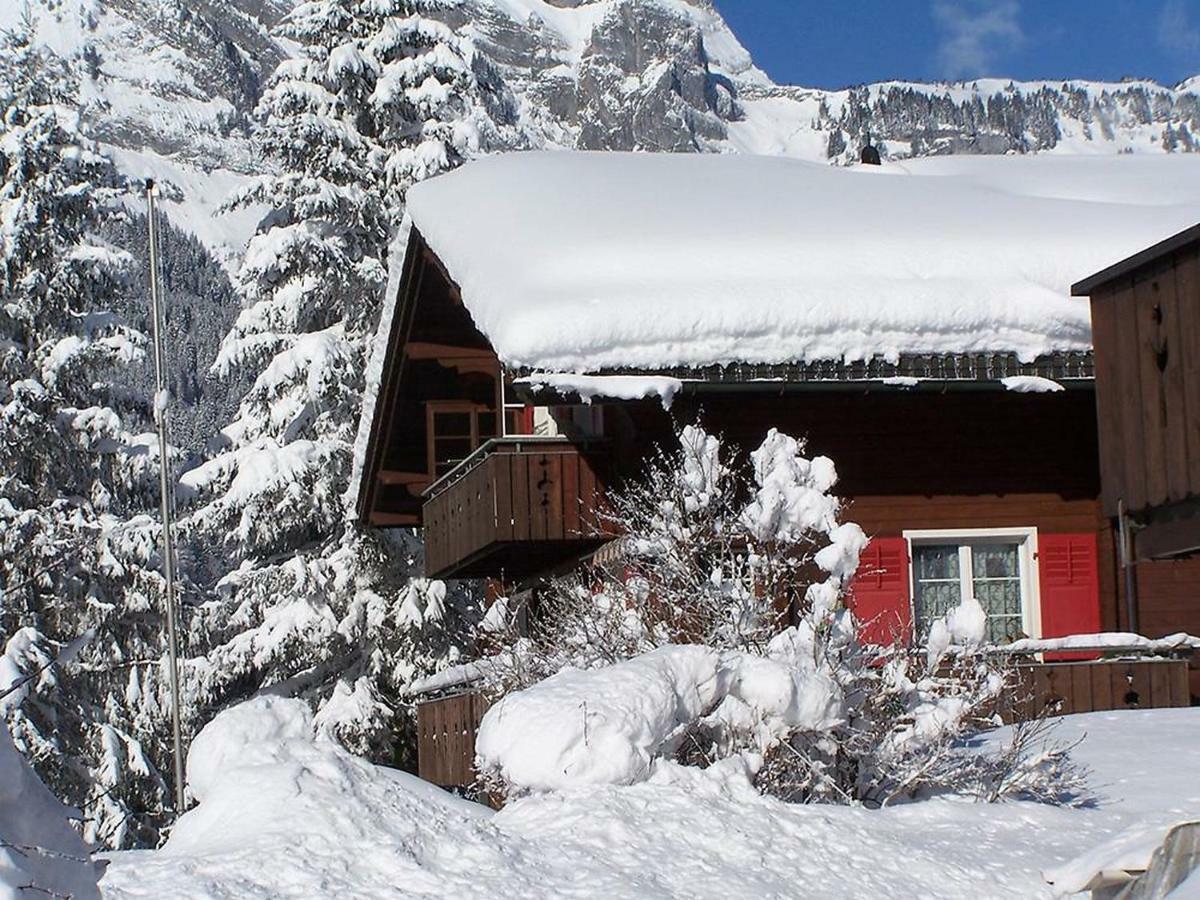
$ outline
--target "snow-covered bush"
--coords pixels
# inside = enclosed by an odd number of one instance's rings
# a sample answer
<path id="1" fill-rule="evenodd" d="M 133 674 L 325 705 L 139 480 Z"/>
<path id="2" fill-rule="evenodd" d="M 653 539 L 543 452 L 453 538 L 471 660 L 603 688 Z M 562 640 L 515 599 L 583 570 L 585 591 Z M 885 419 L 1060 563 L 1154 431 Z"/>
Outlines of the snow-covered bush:
<path id="1" fill-rule="evenodd" d="M 660 451 L 640 478 L 611 495 L 607 524 L 622 536 L 617 559 L 547 583 L 528 615 L 534 624 L 520 639 L 521 653 L 505 653 L 493 671 L 504 690 L 527 685 L 570 665 L 586 668 L 623 659 L 665 644 L 682 642 L 762 653 L 780 631 L 795 624 L 814 632 L 829 630 L 867 537 L 856 524 L 839 522 L 840 502 L 830 491 L 837 477 L 829 458 L 805 459 L 802 443 L 773 429 L 751 457 L 751 472 L 732 464 L 720 439 L 693 425 L 679 431 L 677 451 Z M 492 609 L 484 625 L 514 644 L 521 611 L 505 600 Z"/>
<path id="2" fill-rule="evenodd" d="M 498 699 L 480 725 L 477 746 L 479 772 L 488 790 L 510 794 L 592 783 L 630 783 L 646 779 L 662 764 L 710 765 L 737 757 L 761 790 L 793 801 L 883 804 L 945 790 L 991 800 L 1017 795 L 1068 802 L 1083 785 L 1064 748 L 1045 744 L 1042 724 L 1017 725 L 1011 745 L 989 755 L 970 748 L 965 739 L 999 723 L 998 711 L 1015 684 L 1003 661 L 981 647 L 986 617 L 977 603 L 956 608 L 934 625 L 924 648 L 863 646 L 845 596 L 867 538 L 856 524 L 841 521 L 842 504 L 832 492 L 838 478 L 832 460 L 804 457 L 803 443 L 773 430 L 750 456 L 748 473 L 730 464 L 719 438 L 691 426 L 680 431 L 678 451 L 659 455 L 642 480 L 616 492 L 609 523 L 623 535 L 617 561 L 550 583 L 518 636 L 519 611 L 503 600 L 487 616 L 488 641 L 507 634 L 504 647 L 482 666 L 487 689 Z"/>

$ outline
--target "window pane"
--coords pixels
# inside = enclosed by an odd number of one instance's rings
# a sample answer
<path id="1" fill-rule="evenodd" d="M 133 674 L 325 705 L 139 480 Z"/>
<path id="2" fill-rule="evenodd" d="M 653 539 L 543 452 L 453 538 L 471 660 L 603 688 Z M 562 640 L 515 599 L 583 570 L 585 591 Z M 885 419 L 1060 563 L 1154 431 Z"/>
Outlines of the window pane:
<path id="1" fill-rule="evenodd" d="M 1019 546 L 1014 544 L 988 544 L 972 546 L 973 593 L 988 615 L 987 637 L 990 642 L 1002 643 L 1019 637 L 1023 632 L 1022 595 L 1019 558 Z"/>
<path id="2" fill-rule="evenodd" d="M 926 634 L 932 622 L 961 603 L 962 589 L 960 577 L 959 550 L 957 545 L 914 546 L 913 555 L 916 593 L 914 600 L 917 630 L 921 637 Z"/>
<path id="3" fill-rule="evenodd" d="M 471 453 L 473 448 L 470 438 L 435 438 L 434 445 L 435 463 L 440 464 L 460 461 Z"/>
<path id="4" fill-rule="evenodd" d="M 939 545 L 937 546 L 917 546 L 914 551 L 914 559 L 916 578 L 919 581 L 934 579 L 959 579 L 959 551 L 957 545 Z"/>
<path id="5" fill-rule="evenodd" d="M 1019 564 L 1018 547 L 1014 544 L 985 544 L 972 546 L 972 570 L 975 578 L 1019 578 Z"/>
<path id="6" fill-rule="evenodd" d="M 439 412 L 435 411 L 433 417 L 434 432 L 436 436 L 446 436 L 467 437 L 471 436 L 471 412 Z"/>

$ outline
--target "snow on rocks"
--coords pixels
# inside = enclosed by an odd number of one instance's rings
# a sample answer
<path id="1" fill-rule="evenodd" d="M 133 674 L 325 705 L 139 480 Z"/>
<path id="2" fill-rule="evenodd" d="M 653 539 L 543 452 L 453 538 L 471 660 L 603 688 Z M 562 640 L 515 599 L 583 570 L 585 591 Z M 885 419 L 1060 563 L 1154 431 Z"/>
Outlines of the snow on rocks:
<path id="1" fill-rule="evenodd" d="M 1200 160 L 1167 157 L 1010 160 L 1005 157 L 982 158 L 947 169 L 911 164 L 846 169 L 787 159 L 733 155 L 582 153 L 516 153 L 486 158 L 413 187 L 408 196 L 408 214 L 461 289 L 464 303 L 505 364 L 555 372 L 593 372 L 608 368 L 656 369 L 736 362 L 776 363 L 830 359 L 894 358 L 903 353 L 1012 352 L 1027 360 L 1049 351 L 1087 350 L 1091 341 L 1087 303 L 1068 295 L 1072 282 L 1195 222 L 1200 210 Z M 1175 193 L 1130 191 L 1156 179 Z"/>
<path id="2" fill-rule="evenodd" d="M 7 727 L 0 723 L 0 896 L 19 898 L 39 896 L 68 897 L 83 900 L 100 897 L 97 882 L 104 868 L 91 859 L 87 848 L 68 820 L 68 811 L 41 782 L 14 745 Z"/>

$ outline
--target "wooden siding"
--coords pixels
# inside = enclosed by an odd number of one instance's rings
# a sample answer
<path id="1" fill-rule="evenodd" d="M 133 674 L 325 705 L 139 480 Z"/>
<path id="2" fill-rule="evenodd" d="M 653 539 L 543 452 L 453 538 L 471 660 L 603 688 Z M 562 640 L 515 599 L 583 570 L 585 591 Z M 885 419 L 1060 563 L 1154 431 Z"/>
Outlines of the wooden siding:
<path id="1" fill-rule="evenodd" d="M 807 452 L 833 458 L 840 476 L 836 492 L 847 498 L 846 518 L 859 524 L 872 537 L 900 537 L 905 530 L 1032 527 L 1045 534 L 1096 534 L 1099 557 L 1099 582 L 1102 628 L 1119 627 L 1116 560 L 1109 524 L 1101 510 L 1094 395 L 1086 388 L 1051 394 L 1021 394 L 1002 391 L 949 392 L 938 394 L 865 389 L 860 392 L 772 395 L 707 394 L 677 399 L 672 413 L 683 422 L 694 416 L 711 429 L 720 431 L 745 451 L 758 445 L 770 425 L 807 438 Z"/>
<path id="2" fill-rule="evenodd" d="M 1046 714 L 1068 714 L 1119 709 L 1183 707 L 1190 705 L 1187 660 L 1136 659 L 1089 662 L 1033 663 L 1017 665 L 1018 683 L 1013 693 L 1016 703 L 1006 715 L 1007 719 L 1026 719 Z"/>
<path id="3" fill-rule="evenodd" d="M 608 539 L 599 514 L 603 501 L 606 448 L 586 450 L 566 442 L 509 440 L 499 441 L 470 461 L 427 500 L 423 512 L 426 572 L 431 577 L 499 576 L 513 579 L 535 574 L 583 553 Z"/>
<path id="4" fill-rule="evenodd" d="M 481 720 L 489 705 L 479 693 L 466 693 L 417 703 L 418 776 L 442 787 L 468 787 L 475 781 L 474 763 L 476 734 Z"/>
<path id="5" fill-rule="evenodd" d="M 1200 248 L 1193 244 L 1144 263 L 1109 282 L 1093 287 L 1091 302 L 1096 360 L 1096 378 L 1104 510 L 1109 517 L 1117 515 L 1119 501 L 1133 514 L 1200 496 Z"/>
<path id="6" fill-rule="evenodd" d="M 1144 561 L 1135 566 L 1138 596 L 1139 631 L 1148 637 L 1157 638 L 1181 632 L 1200 635 L 1200 556 L 1184 559 Z M 1194 662 L 1190 671 L 1191 694 L 1200 702 L 1200 664 Z"/>

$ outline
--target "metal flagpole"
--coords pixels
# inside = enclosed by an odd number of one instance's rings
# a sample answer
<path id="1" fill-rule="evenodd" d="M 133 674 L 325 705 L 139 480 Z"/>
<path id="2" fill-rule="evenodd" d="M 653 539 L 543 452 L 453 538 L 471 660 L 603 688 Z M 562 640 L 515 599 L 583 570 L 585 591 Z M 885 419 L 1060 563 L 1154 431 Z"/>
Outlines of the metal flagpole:
<path id="1" fill-rule="evenodd" d="M 165 319 L 160 293 L 160 266 L 156 217 L 156 202 L 157 190 L 152 180 L 147 179 L 146 190 L 148 209 L 150 278 L 156 388 L 153 404 L 159 446 L 161 515 L 163 535 L 163 564 L 166 587 L 166 610 L 173 749 L 175 801 L 176 815 L 182 814 L 185 806 L 178 664 L 177 613 L 172 512 L 173 508 L 173 485 L 171 481 L 168 433 L 168 394 L 166 382 L 164 341 Z"/>

